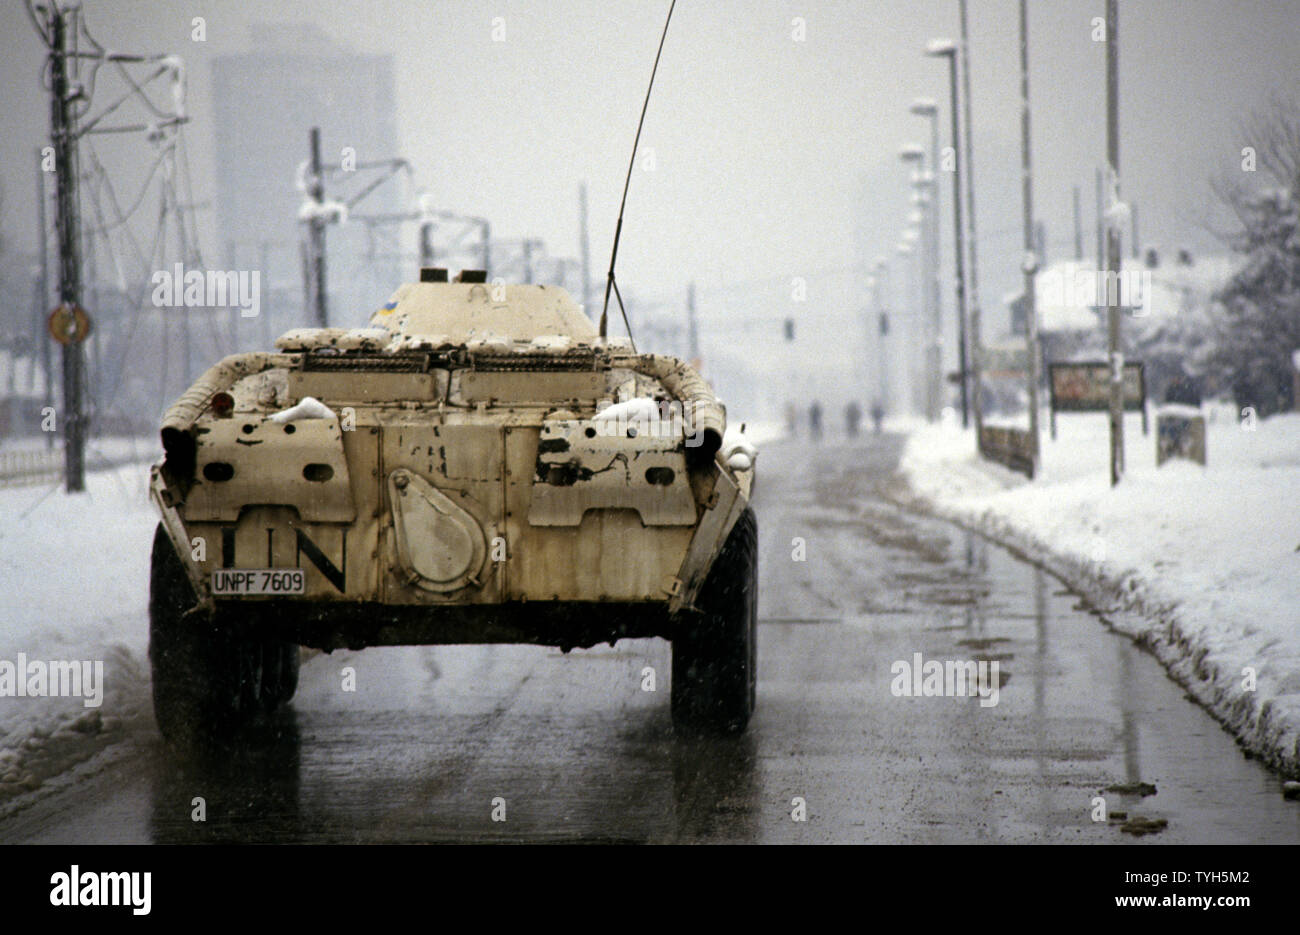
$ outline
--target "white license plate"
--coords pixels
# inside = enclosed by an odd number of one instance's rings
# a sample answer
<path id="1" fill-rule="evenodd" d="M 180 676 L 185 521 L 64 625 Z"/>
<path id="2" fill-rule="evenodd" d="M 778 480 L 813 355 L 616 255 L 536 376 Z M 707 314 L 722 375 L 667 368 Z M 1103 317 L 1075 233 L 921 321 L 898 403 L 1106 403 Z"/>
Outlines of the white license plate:
<path id="1" fill-rule="evenodd" d="M 220 569 L 212 572 L 211 587 L 214 596 L 255 596 L 278 595 L 300 595 L 305 593 L 305 570 L 297 568 L 272 569 Z"/>

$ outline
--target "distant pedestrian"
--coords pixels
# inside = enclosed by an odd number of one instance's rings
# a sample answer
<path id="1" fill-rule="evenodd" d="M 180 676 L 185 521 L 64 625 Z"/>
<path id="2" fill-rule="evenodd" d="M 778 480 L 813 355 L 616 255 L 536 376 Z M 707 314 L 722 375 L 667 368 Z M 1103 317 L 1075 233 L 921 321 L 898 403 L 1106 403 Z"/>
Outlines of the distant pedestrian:
<path id="1" fill-rule="evenodd" d="M 809 429 L 811 438 L 814 440 L 820 439 L 821 435 L 821 427 L 822 411 L 819 402 L 813 401 L 809 410 Z"/>
<path id="2" fill-rule="evenodd" d="M 882 433 L 883 418 L 885 413 L 882 405 L 878 400 L 872 403 L 871 414 L 874 426 L 874 432 L 878 435 Z"/>
<path id="3" fill-rule="evenodd" d="M 851 400 L 847 405 L 845 410 L 846 428 L 847 434 L 849 438 L 856 438 L 858 435 L 862 412 L 857 402 Z"/>

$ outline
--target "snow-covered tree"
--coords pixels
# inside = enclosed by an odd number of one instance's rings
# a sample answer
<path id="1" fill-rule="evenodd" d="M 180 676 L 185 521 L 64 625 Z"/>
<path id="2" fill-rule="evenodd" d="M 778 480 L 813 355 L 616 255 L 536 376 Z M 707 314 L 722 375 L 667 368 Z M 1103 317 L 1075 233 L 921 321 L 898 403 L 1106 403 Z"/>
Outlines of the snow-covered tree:
<path id="1" fill-rule="evenodd" d="M 1239 406 L 1253 405 L 1262 416 L 1294 406 L 1291 356 L 1300 346 L 1300 99 L 1277 97 L 1245 121 L 1242 129 L 1249 148 L 1244 151 L 1241 178 L 1222 178 L 1214 187 L 1241 226 L 1230 240 L 1234 249 L 1245 256 L 1245 264 L 1217 295 L 1210 338 L 1200 351 L 1198 363 L 1219 385 L 1230 388 Z M 1260 179 L 1254 186 L 1245 180 Z"/>

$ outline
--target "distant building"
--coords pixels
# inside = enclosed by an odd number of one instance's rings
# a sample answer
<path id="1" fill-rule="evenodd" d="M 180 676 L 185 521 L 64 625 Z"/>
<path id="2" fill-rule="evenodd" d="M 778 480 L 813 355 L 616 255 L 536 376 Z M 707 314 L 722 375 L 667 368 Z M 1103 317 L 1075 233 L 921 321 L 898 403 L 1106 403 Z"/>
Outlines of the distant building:
<path id="1" fill-rule="evenodd" d="M 298 210 L 305 196 L 296 186 L 300 165 L 309 157 L 308 136 L 311 126 L 321 127 L 322 161 L 338 168 L 344 146 L 354 148 L 358 164 L 398 156 L 393 57 L 348 50 L 311 24 L 270 24 L 253 27 L 249 51 L 219 56 L 212 61 L 213 128 L 219 245 L 208 262 L 226 268 L 262 268 L 264 284 L 297 299 L 295 308 L 271 308 L 277 331 L 302 324 L 302 259 Z M 401 278 L 401 264 L 390 257 L 364 262 L 370 243 L 365 230 L 355 223 L 327 229 L 331 324 L 361 324 Z M 369 214 L 399 211 L 401 190 L 395 179 L 378 188 L 359 209 Z"/>
<path id="2" fill-rule="evenodd" d="M 1184 353 L 1180 342 L 1166 337 L 1180 328 L 1197 328 L 1205 319 L 1216 292 L 1225 285 L 1243 260 L 1235 255 L 1195 257 L 1185 250 L 1176 251 L 1168 261 L 1153 247 L 1139 259 L 1124 258 L 1120 274 L 1109 280 L 1088 261 L 1058 261 L 1041 269 L 1035 279 L 1036 310 L 1043 362 L 1106 358 L 1106 302 L 1116 300 L 1125 309 L 1122 324 L 1126 348 L 1144 358 L 1148 387 L 1154 398 L 1163 394 L 1167 386 L 1183 378 Z M 1006 295 L 1003 300 L 1009 311 L 1012 336 L 1025 335 L 1027 324 L 1022 292 Z"/>
<path id="3" fill-rule="evenodd" d="M 1035 279 L 1036 312 L 1040 334 L 1100 333 L 1104 344 L 1105 308 L 1108 289 L 1115 288 L 1121 305 L 1131 305 L 1133 309 L 1129 317 L 1146 322 L 1157 321 L 1204 308 L 1211 302 L 1214 292 L 1223 287 L 1240 264 L 1240 257 L 1212 256 L 1195 259 L 1182 250 L 1176 262 L 1162 265 L 1154 250 L 1149 250 L 1143 261 L 1125 259 L 1113 285 L 1088 262 L 1072 260 L 1053 263 L 1040 270 Z M 1024 335 L 1028 329 L 1022 291 L 1002 297 L 1009 314 L 1011 335 Z"/>

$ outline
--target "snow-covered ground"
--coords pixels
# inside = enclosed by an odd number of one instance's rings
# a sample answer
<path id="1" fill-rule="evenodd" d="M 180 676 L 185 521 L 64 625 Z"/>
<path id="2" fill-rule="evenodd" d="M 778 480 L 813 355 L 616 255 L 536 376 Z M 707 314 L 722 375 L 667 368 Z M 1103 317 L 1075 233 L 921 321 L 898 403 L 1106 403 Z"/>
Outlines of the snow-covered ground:
<path id="1" fill-rule="evenodd" d="M 1109 485 L 1107 420 L 1102 413 L 1058 416 L 1059 440 L 1051 442 L 1043 419 L 1042 466 L 1035 481 L 976 459 L 974 435 L 951 422 L 918 428 L 908 439 L 902 466 L 914 494 L 927 508 L 984 532 L 1040 560 L 1096 602 L 1113 625 L 1148 645 L 1185 686 L 1236 733 L 1246 747 L 1286 773 L 1300 773 L 1300 413 L 1260 420 L 1251 431 L 1235 421 L 1231 408 L 1207 406 L 1207 466 L 1175 461 L 1155 468 L 1155 422 L 1144 438 L 1137 414 L 1125 417 L 1127 475 L 1116 489 Z"/>
<path id="2" fill-rule="evenodd" d="M 0 662 L 15 663 L 21 653 L 29 662 L 78 661 L 103 663 L 102 702 L 89 708 L 82 697 L 0 697 L 0 804 L 10 793 L 35 786 L 41 778 L 60 770 L 66 757 L 78 759 L 117 736 L 123 719 L 141 715 L 149 695 L 147 656 L 147 608 L 150 552 L 156 515 L 147 498 L 147 460 L 87 475 L 87 491 L 69 496 L 57 485 L 47 484 L 0 490 Z M 99 743 L 85 744 L 86 737 L 98 738 Z"/>

